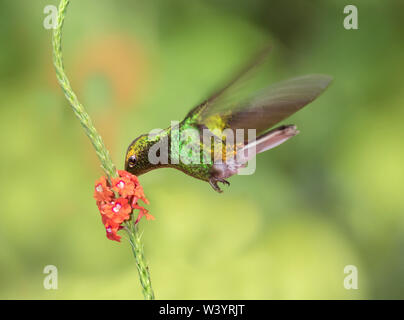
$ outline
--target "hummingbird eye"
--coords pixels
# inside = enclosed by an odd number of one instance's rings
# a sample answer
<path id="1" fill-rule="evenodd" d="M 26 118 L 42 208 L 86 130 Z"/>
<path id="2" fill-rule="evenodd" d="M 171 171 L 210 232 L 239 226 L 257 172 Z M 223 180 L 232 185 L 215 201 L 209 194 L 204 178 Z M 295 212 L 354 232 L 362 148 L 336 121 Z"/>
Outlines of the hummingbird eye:
<path id="1" fill-rule="evenodd" d="M 136 163 L 136 157 L 135 155 L 131 155 L 133 156 L 129 157 L 128 162 L 129 167 L 134 167 Z"/>

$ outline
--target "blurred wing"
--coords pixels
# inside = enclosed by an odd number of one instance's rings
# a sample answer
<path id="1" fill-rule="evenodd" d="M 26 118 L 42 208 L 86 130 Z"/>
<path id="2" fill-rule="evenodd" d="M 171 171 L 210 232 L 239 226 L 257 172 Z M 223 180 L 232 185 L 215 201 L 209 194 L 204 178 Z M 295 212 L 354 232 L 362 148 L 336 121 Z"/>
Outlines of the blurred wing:
<path id="1" fill-rule="evenodd" d="M 231 109 L 225 106 L 213 106 L 207 110 L 204 121 L 209 122 L 209 118 L 219 114 L 227 115 L 228 119 L 226 122 L 227 127 L 234 129 L 256 129 L 258 135 L 290 116 L 318 97 L 328 86 L 332 79 L 328 76 L 324 75 L 309 75 L 291 79 L 278 83 L 259 92 L 239 104 Z"/>
<path id="2" fill-rule="evenodd" d="M 222 131 L 227 128 L 234 129 L 256 129 L 256 134 L 258 135 L 290 116 L 318 97 L 328 86 L 332 79 L 330 76 L 318 74 L 308 75 L 290 79 L 285 81 L 274 84 L 252 94 L 250 92 L 246 94 L 245 90 L 253 79 L 257 67 L 266 59 L 267 51 L 260 55 L 256 62 L 251 64 L 246 68 L 227 86 L 198 107 L 191 111 L 195 116 L 195 120 L 198 124 L 206 126 L 213 132 Z"/>
<path id="3" fill-rule="evenodd" d="M 207 117 L 218 112 L 222 108 L 229 108 L 237 102 L 238 103 L 246 98 L 245 90 L 252 81 L 250 80 L 255 78 L 254 77 L 259 66 L 266 62 L 270 51 L 270 47 L 268 47 L 263 50 L 233 77 L 233 78 L 225 87 L 211 95 L 210 98 L 194 108 L 189 112 L 185 118 L 198 123 L 202 124 Z"/>
<path id="4" fill-rule="evenodd" d="M 271 50 L 271 46 L 264 49 L 255 57 L 243 68 L 242 68 L 226 86 L 211 96 L 206 102 L 210 104 L 223 102 L 223 101 L 235 96 L 235 93 L 239 92 L 248 85 L 250 81 L 254 76 L 259 68 L 258 67 L 265 63 L 268 59 L 269 54 Z"/>

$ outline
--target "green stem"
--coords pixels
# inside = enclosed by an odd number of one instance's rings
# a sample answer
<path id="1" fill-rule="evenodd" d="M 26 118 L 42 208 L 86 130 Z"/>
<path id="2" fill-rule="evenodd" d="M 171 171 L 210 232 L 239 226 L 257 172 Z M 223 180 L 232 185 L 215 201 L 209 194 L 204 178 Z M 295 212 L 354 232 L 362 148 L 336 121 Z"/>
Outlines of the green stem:
<path id="1" fill-rule="evenodd" d="M 132 251 L 136 260 L 137 268 L 139 275 L 140 280 L 143 290 L 143 294 L 146 300 L 154 300 L 154 293 L 151 284 L 150 279 L 150 275 L 148 267 L 145 261 L 144 253 L 143 249 L 143 245 L 141 241 L 141 236 L 139 233 L 137 226 L 133 226 L 133 222 L 128 222 L 126 230 L 128 234 L 130 243 L 132 248 Z"/>
<path id="2" fill-rule="evenodd" d="M 53 60 L 57 78 L 61 87 L 75 114 L 76 115 L 90 140 L 101 163 L 101 166 L 109 178 L 118 176 L 116 168 L 102 139 L 93 124 L 90 117 L 78 99 L 72 88 L 64 70 L 62 50 L 62 30 L 67 8 L 69 4 L 70 0 L 61 0 L 58 11 L 57 24 L 53 32 L 53 37 L 52 41 L 53 49 Z M 154 299 L 154 294 L 151 285 L 150 276 L 143 252 L 143 245 L 137 227 L 127 229 L 133 253 L 135 257 L 141 284 L 143 288 L 143 292 L 145 299 Z"/>

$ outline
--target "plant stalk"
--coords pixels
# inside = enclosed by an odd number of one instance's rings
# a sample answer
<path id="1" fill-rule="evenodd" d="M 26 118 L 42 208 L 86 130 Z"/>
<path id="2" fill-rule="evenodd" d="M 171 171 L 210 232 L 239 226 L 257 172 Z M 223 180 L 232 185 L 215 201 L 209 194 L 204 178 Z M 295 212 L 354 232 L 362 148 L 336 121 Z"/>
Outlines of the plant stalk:
<path id="1" fill-rule="evenodd" d="M 71 2 L 68 0 L 61 0 L 59 5 L 56 28 L 54 28 L 52 41 L 53 51 L 53 60 L 58 81 L 66 97 L 90 140 L 101 163 L 102 168 L 108 177 L 110 179 L 118 176 L 116 168 L 102 139 L 93 124 L 90 117 L 78 99 L 72 88 L 64 70 L 62 50 L 62 30 L 68 5 Z M 126 228 L 128 233 L 132 249 L 136 262 L 140 280 L 143 290 L 143 295 L 146 300 L 150 300 L 154 299 L 154 294 L 152 289 L 149 271 L 145 260 L 141 238 L 137 227 L 133 225 L 133 227 Z M 128 224 L 133 224 L 132 219 Z"/>

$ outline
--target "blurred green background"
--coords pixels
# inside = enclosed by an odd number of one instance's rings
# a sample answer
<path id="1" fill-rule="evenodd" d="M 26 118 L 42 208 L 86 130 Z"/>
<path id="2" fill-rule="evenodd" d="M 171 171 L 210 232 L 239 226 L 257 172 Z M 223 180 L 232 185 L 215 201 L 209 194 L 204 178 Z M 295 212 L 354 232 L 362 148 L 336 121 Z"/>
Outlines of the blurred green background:
<path id="1" fill-rule="evenodd" d="M 404 68 L 403 20 L 404 2 L 368 0 L 343 2 L 339 0 L 275 1 L 214 0 L 196 1 L 179 0 L 133 1 L 81 0 L 72 2 L 67 14 L 64 37 L 65 66 L 73 87 L 93 118 L 117 165 L 122 168 L 126 148 L 135 137 L 154 128 L 166 128 L 172 120 L 181 120 L 190 108 L 202 101 L 263 45 L 271 43 L 274 48 L 267 77 L 270 82 L 307 73 L 324 73 L 334 76 L 334 83 L 319 99 L 287 121 L 298 125 L 301 134 L 283 145 L 258 157 L 256 175 L 231 177 L 231 187 L 222 194 L 215 193 L 209 185 L 171 169 L 157 170 L 140 177 L 156 221 L 141 221 L 146 253 L 157 299 L 321 299 L 404 298 L 404 149 L 402 72 Z M 1 179 L 0 266 L 0 299 L 142 299 L 136 268 L 128 244 L 108 241 L 93 198 L 93 183 L 102 173 L 92 148 L 57 84 L 51 59 L 51 32 L 43 27 L 45 5 L 58 5 L 56 0 L 10 1 L 0 2 L 0 89 Z M 345 30 L 343 9 L 346 4 L 356 4 L 359 10 L 359 30 Z M 356 265 L 359 273 L 359 290 L 346 290 L 343 285 L 345 265 Z M 44 290 L 45 265 L 56 265 L 59 272 L 58 290 Z"/>

